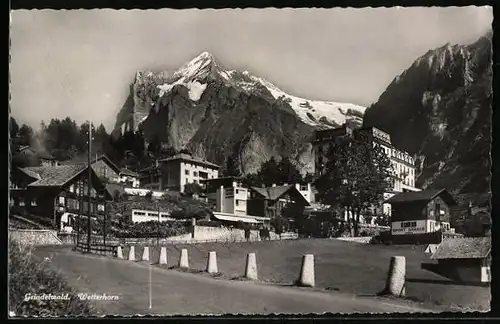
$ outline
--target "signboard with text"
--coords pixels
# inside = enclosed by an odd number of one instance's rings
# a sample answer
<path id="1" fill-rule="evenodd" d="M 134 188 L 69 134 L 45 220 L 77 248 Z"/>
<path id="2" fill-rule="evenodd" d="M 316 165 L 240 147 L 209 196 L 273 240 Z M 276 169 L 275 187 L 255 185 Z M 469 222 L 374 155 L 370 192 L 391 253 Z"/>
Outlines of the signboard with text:
<path id="1" fill-rule="evenodd" d="M 391 229 L 391 234 L 394 235 L 417 234 L 422 234 L 427 232 L 426 224 L 426 220 L 418 220 L 416 221 L 404 221 L 392 222 Z"/>

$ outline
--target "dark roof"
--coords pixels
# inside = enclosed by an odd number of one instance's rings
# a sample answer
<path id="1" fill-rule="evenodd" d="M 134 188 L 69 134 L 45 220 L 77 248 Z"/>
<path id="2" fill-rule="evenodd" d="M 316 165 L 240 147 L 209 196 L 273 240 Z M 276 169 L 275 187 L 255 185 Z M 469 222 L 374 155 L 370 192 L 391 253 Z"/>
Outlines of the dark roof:
<path id="1" fill-rule="evenodd" d="M 41 187 L 54 186 L 58 187 L 62 186 L 76 176 L 88 168 L 86 164 L 73 164 L 71 165 L 47 166 L 21 168 L 22 171 L 30 176 L 35 176 L 37 180 L 33 182 L 28 185 L 30 187 Z"/>
<path id="2" fill-rule="evenodd" d="M 218 169 L 219 165 L 203 160 L 194 157 L 188 154 L 181 153 L 171 157 L 164 159 L 158 161 L 161 162 L 167 162 L 181 160 L 187 161 L 189 162 L 201 164 L 213 167 Z"/>
<path id="3" fill-rule="evenodd" d="M 434 199 L 439 196 L 449 205 L 455 205 L 457 204 L 454 198 L 449 193 L 446 189 L 427 189 L 427 190 L 412 192 L 405 192 L 399 193 L 388 199 L 384 202 L 393 204 L 396 203 L 402 203 L 420 201 L 429 201 Z"/>
<path id="4" fill-rule="evenodd" d="M 124 168 L 123 167 L 120 171 L 120 174 L 126 175 L 134 177 L 139 177 L 139 174 L 131 170 Z"/>
<path id="5" fill-rule="evenodd" d="M 39 174 L 33 171 L 23 168 L 17 168 L 21 171 L 30 177 L 37 180 L 40 180 L 41 178 Z"/>
<path id="6" fill-rule="evenodd" d="M 199 182 L 214 182 L 228 180 L 240 180 L 243 178 L 241 177 L 225 176 L 227 177 L 221 177 L 210 179 L 199 180 L 201 181 Z"/>
<path id="7" fill-rule="evenodd" d="M 309 204 L 307 201 L 302 195 L 295 187 L 294 185 L 288 185 L 286 186 L 279 186 L 263 188 L 255 187 L 251 187 L 252 191 L 253 190 L 262 196 L 266 199 L 273 201 L 275 201 L 279 199 L 285 194 L 289 192 L 290 190 L 294 191 L 305 201 L 308 206 Z"/>
<path id="8" fill-rule="evenodd" d="M 117 173 L 120 173 L 120 168 L 114 163 L 105 155 L 101 155 L 96 158 L 91 158 L 91 163 L 93 164 L 100 160 L 102 160 L 109 166 Z M 73 159 L 61 162 L 60 163 L 60 164 L 65 165 L 76 164 L 87 163 L 88 161 L 88 157 L 86 156 L 80 156 Z"/>
<path id="9" fill-rule="evenodd" d="M 464 237 L 462 238 L 448 238 L 443 240 L 439 245 L 435 253 L 431 257 L 431 259 L 474 259 L 487 257 L 491 250 L 491 237 Z"/>
<path id="10" fill-rule="evenodd" d="M 26 150 L 30 150 L 40 158 L 48 160 L 55 160 L 55 157 L 54 157 L 49 153 L 46 151 L 42 149 L 41 150 L 37 150 L 30 146 L 22 146 L 19 148 L 19 152 L 25 151 Z"/>

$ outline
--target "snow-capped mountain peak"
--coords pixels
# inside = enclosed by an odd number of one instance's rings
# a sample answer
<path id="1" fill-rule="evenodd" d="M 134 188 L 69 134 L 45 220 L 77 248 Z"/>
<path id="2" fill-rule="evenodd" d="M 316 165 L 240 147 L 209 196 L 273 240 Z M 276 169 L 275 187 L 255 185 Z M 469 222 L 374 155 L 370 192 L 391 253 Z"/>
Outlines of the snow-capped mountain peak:
<path id="1" fill-rule="evenodd" d="M 349 103 L 329 102 L 300 98 L 289 94 L 283 91 L 270 82 L 264 79 L 251 74 L 248 70 L 241 72 L 233 70 L 228 70 L 217 63 L 213 55 L 207 52 L 203 52 L 174 72 L 172 76 L 166 83 L 158 85 L 159 93 L 160 98 L 167 93 L 176 85 L 181 84 L 188 88 L 190 99 L 195 102 L 199 100 L 210 82 L 217 79 L 227 85 L 248 93 L 260 93 L 264 87 L 270 93 L 275 100 L 282 100 L 288 104 L 303 122 L 315 126 L 337 127 L 345 123 L 347 119 L 353 119 L 361 123 L 365 108 L 361 106 Z"/>

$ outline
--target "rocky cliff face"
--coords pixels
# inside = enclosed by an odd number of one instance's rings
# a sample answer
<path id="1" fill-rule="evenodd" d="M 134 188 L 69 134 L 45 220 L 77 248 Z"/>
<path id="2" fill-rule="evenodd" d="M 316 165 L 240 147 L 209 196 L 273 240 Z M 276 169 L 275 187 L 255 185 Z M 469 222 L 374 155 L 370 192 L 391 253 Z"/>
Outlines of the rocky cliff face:
<path id="1" fill-rule="evenodd" d="M 118 114 L 114 132 L 126 129 L 137 130 L 138 126 L 143 129 L 145 137 L 149 140 L 156 136 L 163 142 L 178 149 L 188 147 L 195 155 L 222 165 L 228 156 L 236 157 L 243 173 L 251 173 L 257 171 L 261 163 L 273 156 L 277 157 L 286 156 L 296 163 L 303 172 L 313 172 L 313 162 L 310 139 L 314 129 L 340 126 L 345 121 L 361 124 L 365 108 L 354 104 L 316 101 L 299 98 L 287 94 L 266 80 L 254 76 L 247 71 L 243 72 L 225 69 L 208 53 L 204 53 L 186 64 L 170 76 L 166 73 L 138 72 L 128 99 Z"/>
<path id="2" fill-rule="evenodd" d="M 470 45 L 447 45 L 430 51 L 415 61 L 411 67 L 395 78 L 377 101 L 365 111 L 364 126 L 375 126 L 389 133 L 395 146 L 416 155 L 420 173 L 417 184 L 424 188 L 431 187 L 445 187 L 457 196 L 462 204 L 471 200 L 477 203 L 485 203 L 490 200 L 491 180 L 490 172 L 491 166 L 490 156 L 491 136 L 492 62 L 491 33 Z"/>

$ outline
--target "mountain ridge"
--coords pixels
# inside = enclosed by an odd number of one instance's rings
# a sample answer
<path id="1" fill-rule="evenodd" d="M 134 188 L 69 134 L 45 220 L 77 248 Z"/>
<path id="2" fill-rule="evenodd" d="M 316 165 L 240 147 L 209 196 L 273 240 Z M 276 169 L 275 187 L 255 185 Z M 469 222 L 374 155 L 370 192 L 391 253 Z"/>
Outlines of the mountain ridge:
<path id="1" fill-rule="evenodd" d="M 417 185 L 426 188 L 446 187 L 458 198 L 460 204 L 466 204 L 470 201 L 488 205 L 491 194 L 490 153 L 491 139 L 492 58 L 491 34 L 489 33 L 470 45 L 446 45 L 427 52 L 416 60 L 409 68 L 395 78 L 380 96 L 377 102 L 366 109 L 363 122 L 364 126 L 375 126 L 389 133 L 396 147 L 415 155 L 419 171 Z"/>
<path id="2" fill-rule="evenodd" d="M 188 148 L 197 156 L 222 164 L 229 155 L 237 159 L 242 173 L 251 173 L 256 171 L 262 162 L 271 157 L 288 156 L 304 172 L 313 172 L 313 162 L 310 137 L 315 129 L 337 127 L 346 122 L 360 125 L 365 107 L 348 103 L 326 102 L 300 98 L 286 93 L 267 80 L 253 75 L 248 71 L 227 70 L 209 52 L 203 52 L 170 74 L 166 72 L 138 71 L 130 88 L 130 94 L 117 116 L 114 133 L 121 132 L 126 129 L 136 131 L 141 128 L 148 142 L 157 136 L 160 141 L 177 149 Z"/>

